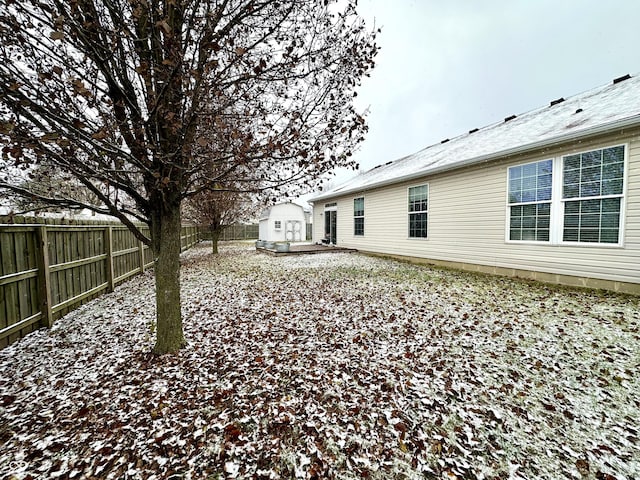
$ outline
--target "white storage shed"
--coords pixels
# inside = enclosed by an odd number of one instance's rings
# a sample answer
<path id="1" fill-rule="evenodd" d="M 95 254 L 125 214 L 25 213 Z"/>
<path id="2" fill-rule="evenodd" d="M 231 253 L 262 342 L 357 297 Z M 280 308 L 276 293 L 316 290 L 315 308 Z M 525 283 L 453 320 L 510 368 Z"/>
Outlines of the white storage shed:
<path id="1" fill-rule="evenodd" d="M 259 222 L 259 239 L 266 241 L 283 241 L 298 242 L 306 240 L 306 216 L 303 207 L 294 203 L 288 202 L 274 205 L 262 211 Z"/>

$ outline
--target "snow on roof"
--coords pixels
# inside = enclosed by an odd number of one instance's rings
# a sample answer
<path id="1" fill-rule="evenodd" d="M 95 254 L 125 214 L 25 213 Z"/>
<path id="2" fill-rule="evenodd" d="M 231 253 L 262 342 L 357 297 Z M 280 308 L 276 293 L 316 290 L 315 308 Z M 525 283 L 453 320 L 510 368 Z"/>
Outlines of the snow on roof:
<path id="1" fill-rule="evenodd" d="M 259 219 L 260 221 L 268 219 L 270 215 L 271 209 L 273 207 L 267 207 L 260 212 Z"/>
<path id="2" fill-rule="evenodd" d="M 565 99 L 558 99 L 545 106 L 520 115 L 512 115 L 499 122 L 480 129 L 474 129 L 462 135 L 425 148 L 411 155 L 377 166 L 326 192 L 319 193 L 309 201 L 315 201 L 370 188 L 398 182 L 493 159 L 542 147 L 558 142 L 570 140 L 608 131 L 618 127 L 640 125 L 640 74 L 621 77 L 608 84 Z"/>
<path id="3" fill-rule="evenodd" d="M 262 210 L 260 214 L 259 220 L 264 220 L 268 219 L 271 214 L 272 209 L 279 206 L 284 205 L 292 205 L 305 211 L 305 210 L 304 206 L 303 206 L 298 203 L 290 201 L 286 201 L 288 202 L 283 202 L 277 203 Z"/>

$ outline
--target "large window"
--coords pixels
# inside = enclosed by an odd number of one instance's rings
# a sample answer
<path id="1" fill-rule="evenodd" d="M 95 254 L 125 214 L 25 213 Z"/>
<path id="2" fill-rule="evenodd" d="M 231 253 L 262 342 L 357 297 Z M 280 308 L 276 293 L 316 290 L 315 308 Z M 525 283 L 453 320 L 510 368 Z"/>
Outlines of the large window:
<path id="1" fill-rule="evenodd" d="M 555 244 L 567 243 L 616 244 L 622 243 L 621 226 L 624 197 L 625 146 L 621 145 L 515 166 L 508 168 L 508 221 L 507 238 L 511 241 L 526 241 L 547 242 Z"/>
<path id="2" fill-rule="evenodd" d="M 509 239 L 519 241 L 550 241 L 550 222 L 552 191 L 552 180 L 553 160 L 545 160 L 509 168 L 509 209 L 510 213 L 509 230 Z"/>
<path id="3" fill-rule="evenodd" d="M 354 235 L 359 236 L 364 236 L 364 197 L 354 198 Z"/>
<path id="4" fill-rule="evenodd" d="M 428 196 L 429 190 L 428 185 L 424 185 L 420 186 L 412 187 L 408 189 L 409 238 L 427 238 L 428 230 Z"/>
<path id="5" fill-rule="evenodd" d="M 563 166 L 562 196 L 564 204 L 564 219 L 563 242 L 608 243 L 619 243 L 620 227 L 620 214 L 623 195 L 624 175 L 624 146 L 617 146 L 563 157 Z"/>

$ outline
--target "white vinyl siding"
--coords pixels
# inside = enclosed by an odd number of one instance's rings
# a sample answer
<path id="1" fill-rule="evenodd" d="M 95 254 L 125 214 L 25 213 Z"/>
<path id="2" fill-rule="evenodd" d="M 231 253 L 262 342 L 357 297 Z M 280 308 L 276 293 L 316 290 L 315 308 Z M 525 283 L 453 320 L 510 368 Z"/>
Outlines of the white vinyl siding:
<path id="1" fill-rule="evenodd" d="M 336 201 L 338 205 L 338 245 L 383 254 L 394 254 L 471 265 L 572 276 L 640 283 L 640 158 L 640 130 L 593 140 L 585 140 L 575 145 L 561 145 L 541 153 L 534 153 L 430 176 L 421 183 L 414 180 L 366 190 L 366 236 L 353 237 L 353 196 L 344 195 L 316 203 L 314 210 L 314 239 L 320 240 L 322 236 L 321 226 L 323 208 L 326 201 Z M 505 211 L 508 195 L 508 168 L 537 162 L 544 159 L 563 157 L 626 143 L 626 164 L 624 194 L 620 224 L 620 244 L 613 248 L 608 244 L 573 243 L 563 242 L 562 169 L 555 169 L 553 173 L 560 180 L 553 192 L 556 207 L 551 213 L 560 236 L 549 242 L 509 242 L 509 213 Z M 407 237 L 408 223 L 408 188 L 429 183 L 428 221 L 429 242 L 418 242 Z"/>

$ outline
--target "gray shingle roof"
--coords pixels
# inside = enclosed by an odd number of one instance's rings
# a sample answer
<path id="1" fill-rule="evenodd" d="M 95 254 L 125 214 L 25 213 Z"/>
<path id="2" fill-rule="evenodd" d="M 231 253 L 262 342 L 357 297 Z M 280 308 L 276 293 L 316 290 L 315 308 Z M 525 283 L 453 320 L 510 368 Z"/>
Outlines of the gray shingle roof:
<path id="1" fill-rule="evenodd" d="M 565 99 L 558 99 L 545 106 L 520 115 L 507 117 L 502 121 L 425 148 L 413 154 L 373 168 L 326 192 L 317 193 L 310 201 L 315 201 L 369 189 L 373 187 L 395 183 L 468 165 L 485 162 L 511 154 L 523 152 L 620 128 L 640 125 L 640 75 L 620 77 L 608 84 Z"/>

